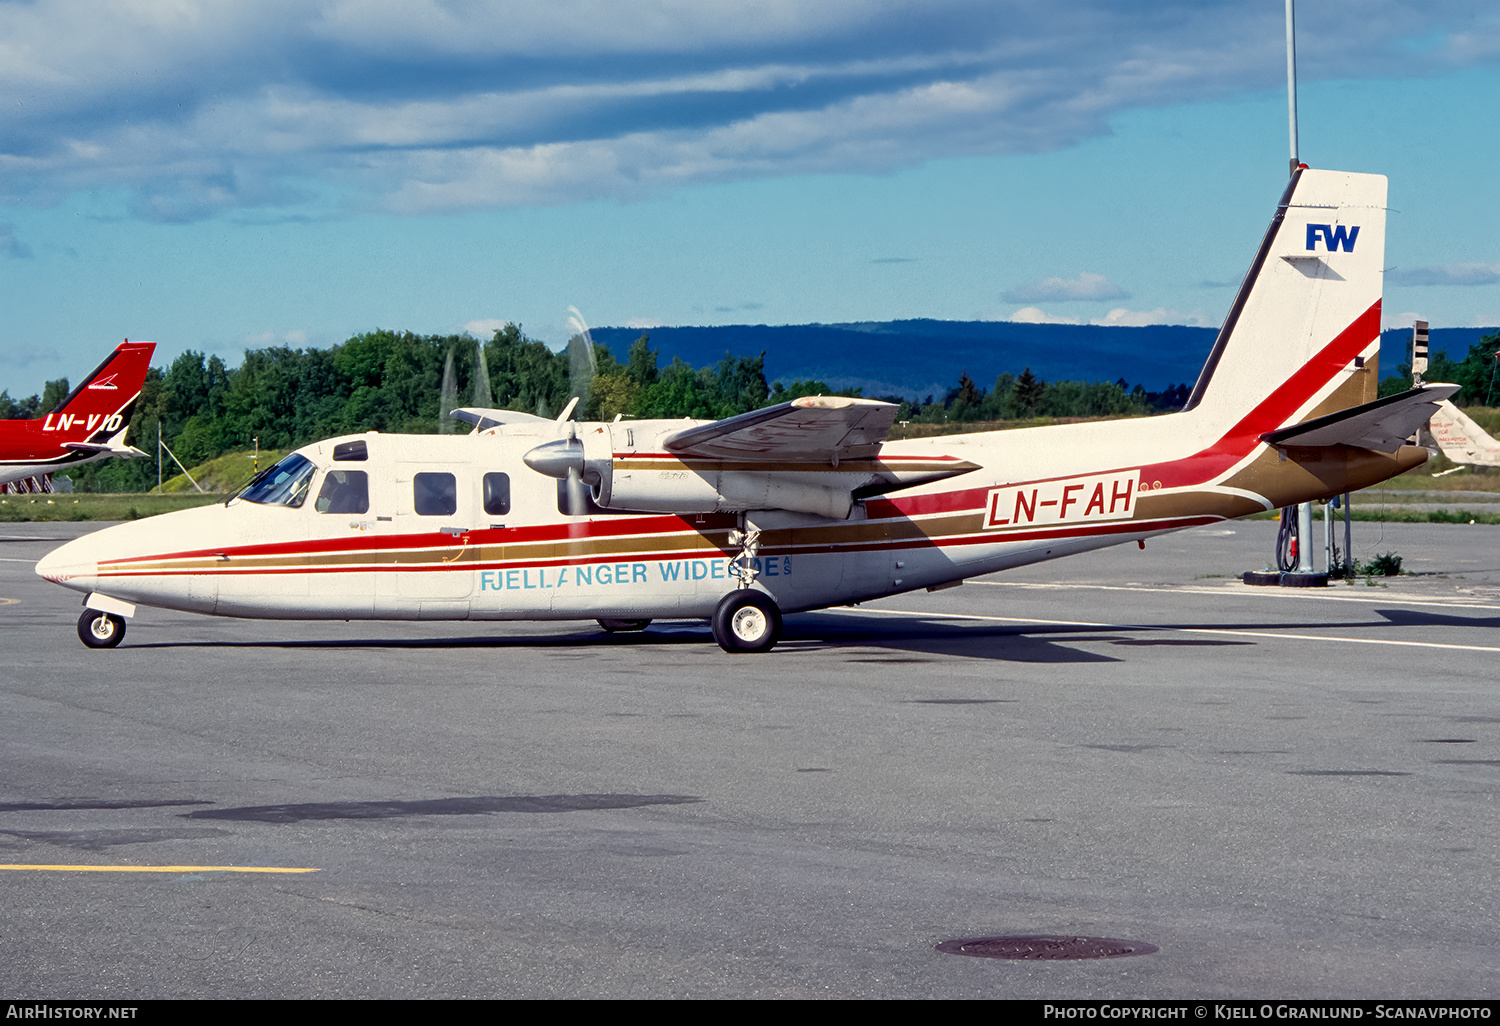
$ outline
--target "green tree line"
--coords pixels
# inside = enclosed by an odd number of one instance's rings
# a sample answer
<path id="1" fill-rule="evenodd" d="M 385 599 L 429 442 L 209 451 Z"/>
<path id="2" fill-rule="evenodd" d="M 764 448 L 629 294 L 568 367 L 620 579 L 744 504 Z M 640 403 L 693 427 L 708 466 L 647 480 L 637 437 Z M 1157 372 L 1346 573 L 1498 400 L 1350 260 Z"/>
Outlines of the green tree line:
<path id="1" fill-rule="evenodd" d="M 555 416 L 575 394 L 580 397 L 579 419 L 676 418 L 719 419 L 810 394 L 860 394 L 859 390 L 838 391 L 819 381 L 767 382 L 763 353 L 753 357 L 726 355 L 715 365 L 696 368 L 678 358 L 663 367 L 646 333 L 632 344 L 622 364 L 606 347 L 577 336 L 559 353 L 509 323 L 482 343 L 467 335 L 428 335 L 382 330 L 356 335 L 329 349 L 273 347 L 247 351 L 239 368 L 228 368 L 219 357 L 187 350 L 164 369 L 150 369 L 132 420 L 129 442 L 151 453 L 158 432 L 182 462 L 190 467 L 224 453 L 251 448 L 286 450 L 331 436 L 366 431 L 429 433 L 456 427 L 443 414 L 458 406 L 481 406 Z M 923 423 L 989 421 L 1033 418 L 1143 415 L 1179 408 L 1189 395 L 1186 383 L 1156 393 L 1126 383 L 1044 382 L 1027 368 L 1020 374 L 1002 373 L 986 391 L 965 372 L 945 395 L 914 402 L 898 396 L 878 396 L 900 405 L 899 419 Z M 150 490 L 156 483 L 156 460 L 103 460 L 67 472 L 78 491 L 121 492 Z M 0 414 L 28 418 L 50 409 L 69 391 L 66 379 L 48 383 L 44 395 L 19 402 L 0 392 Z"/>
<path id="2" fill-rule="evenodd" d="M 1500 331 L 1483 337 L 1471 345 L 1466 355 L 1461 360 L 1453 361 L 1444 350 L 1429 355 L 1429 366 L 1423 377 L 1428 382 L 1458 384 L 1462 389 L 1451 399 L 1456 405 L 1490 407 L 1500 405 Z M 1410 363 L 1403 363 L 1397 366 L 1398 374 L 1382 379 L 1380 391 L 1381 397 L 1410 389 L 1413 382 Z"/>

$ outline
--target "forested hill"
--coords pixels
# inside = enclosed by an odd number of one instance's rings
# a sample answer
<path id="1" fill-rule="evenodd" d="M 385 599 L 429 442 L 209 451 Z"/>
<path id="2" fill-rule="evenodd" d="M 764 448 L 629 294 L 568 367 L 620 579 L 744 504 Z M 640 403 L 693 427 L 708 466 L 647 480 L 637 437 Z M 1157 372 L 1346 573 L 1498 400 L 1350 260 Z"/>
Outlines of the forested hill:
<path id="1" fill-rule="evenodd" d="M 1216 329 L 1181 326 L 1123 327 L 984 321 L 903 320 L 899 321 L 775 326 L 657 327 L 647 329 L 663 360 L 677 357 L 695 366 L 716 361 L 726 353 L 765 354 L 766 374 L 773 379 L 817 379 L 839 389 L 861 388 L 866 395 L 892 394 L 915 398 L 944 395 L 960 371 L 986 384 L 1005 372 L 1018 373 L 1026 366 L 1044 380 L 1113 381 L 1122 378 L 1154 390 L 1195 379 L 1217 334 Z M 594 339 L 621 356 L 642 329 L 605 327 L 590 330 Z"/>
<path id="2" fill-rule="evenodd" d="M 992 382 L 999 374 L 1029 368 L 1043 380 L 1112 381 L 1122 378 L 1155 391 L 1196 380 L 1218 329 L 1183 326 L 1135 327 L 914 319 L 901 321 L 772 326 L 654 327 L 647 330 L 665 362 L 675 357 L 695 366 L 716 363 L 727 352 L 745 356 L 765 352 L 765 372 L 770 380 L 821 380 L 838 389 L 861 388 L 865 395 L 943 396 L 961 370 L 978 382 Z M 1440 328 L 1432 331 L 1432 349 L 1460 357 L 1480 338 L 1496 328 Z M 1382 374 L 1390 374 L 1407 361 L 1410 328 L 1389 330 L 1382 335 Z M 592 328 L 592 337 L 623 360 L 632 341 L 641 335 L 641 328 Z"/>

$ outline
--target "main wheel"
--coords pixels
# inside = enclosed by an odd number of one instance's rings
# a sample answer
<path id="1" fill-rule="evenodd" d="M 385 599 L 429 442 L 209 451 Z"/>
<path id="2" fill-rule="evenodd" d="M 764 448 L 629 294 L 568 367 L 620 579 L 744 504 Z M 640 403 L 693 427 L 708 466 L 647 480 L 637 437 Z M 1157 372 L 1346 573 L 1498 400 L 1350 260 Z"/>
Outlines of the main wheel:
<path id="1" fill-rule="evenodd" d="M 126 621 L 120 616 L 86 608 L 78 622 L 78 634 L 81 641 L 90 648 L 111 648 L 119 645 L 126 633 Z"/>
<path id="2" fill-rule="evenodd" d="M 782 630 L 781 614 L 774 601 L 762 592 L 751 589 L 740 589 L 725 596 L 719 603 L 711 621 L 714 638 L 726 652 L 768 652 L 780 638 Z"/>
<path id="3" fill-rule="evenodd" d="M 602 629 L 608 633 L 643 631 L 652 621 L 648 619 L 616 619 L 604 618 L 597 621 Z"/>

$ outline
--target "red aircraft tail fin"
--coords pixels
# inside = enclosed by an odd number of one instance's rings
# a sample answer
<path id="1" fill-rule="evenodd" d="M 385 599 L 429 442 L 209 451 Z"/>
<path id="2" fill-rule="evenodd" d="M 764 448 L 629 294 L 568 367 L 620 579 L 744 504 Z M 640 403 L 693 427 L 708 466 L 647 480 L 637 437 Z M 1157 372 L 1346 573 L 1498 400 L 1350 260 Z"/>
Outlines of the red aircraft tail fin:
<path id="1" fill-rule="evenodd" d="M 108 444 L 126 428 L 141 390 L 155 347 L 155 342 L 131 343 L 127 340 L 112 353 L 42 420 L 42 431 L 58 440 Z"/>

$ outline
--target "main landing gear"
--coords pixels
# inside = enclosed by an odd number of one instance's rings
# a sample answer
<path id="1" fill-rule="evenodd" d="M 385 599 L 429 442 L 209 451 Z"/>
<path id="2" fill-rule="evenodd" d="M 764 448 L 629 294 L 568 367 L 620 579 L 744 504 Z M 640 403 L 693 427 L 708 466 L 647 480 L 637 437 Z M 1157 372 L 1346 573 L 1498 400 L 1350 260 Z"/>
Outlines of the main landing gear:
<path id="1" fill-rule="evenodd" d="M 119 645 L 126 633 L 126 620 L 121 616 L 87 608 L 78 621 L 78 635 L 83 644 L 91 648 L 111 648 Z"/>
<path id="2" fill-rule="evenodd" d="M 728 653 L 768 652 L 780 638 L 782 630 L 782 617 L 774 601 L 763 592 L 745 588 L 731 592 L 721 599 L 711 620 L 712 632 L 717 643 Z"/>

